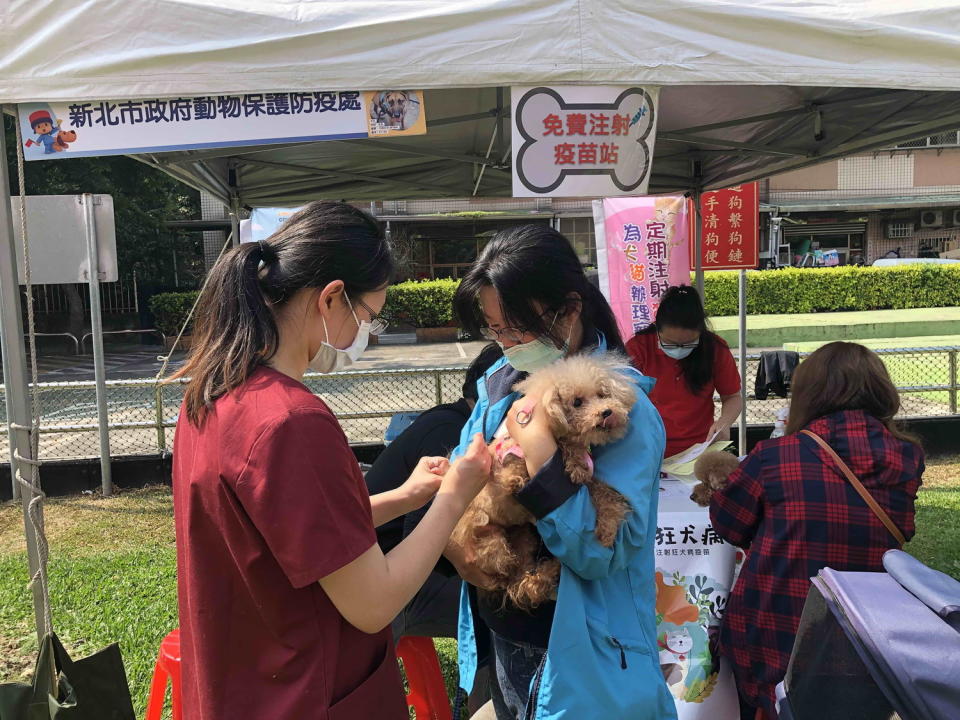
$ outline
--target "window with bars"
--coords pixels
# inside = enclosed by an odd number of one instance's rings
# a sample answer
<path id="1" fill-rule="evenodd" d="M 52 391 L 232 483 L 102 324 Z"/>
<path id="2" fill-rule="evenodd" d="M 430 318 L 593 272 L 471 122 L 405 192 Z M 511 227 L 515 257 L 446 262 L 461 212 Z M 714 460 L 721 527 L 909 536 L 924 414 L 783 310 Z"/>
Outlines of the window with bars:
<path id="1" fill-rule="evenodd" d="M 911 238 L 914 233 L 914 226 L 913 222 L 891 222 L 887 224 L 886 233 L 886 237 L 889 239 Z"/>
<path id="2" fill-rule="evenodd" d="M 559 222 L 559 230 L 571 243 L 581 262 L 586 266 L 595 266 L 597 261 L 595 231 L 592 217 L 560 217 Z"/>

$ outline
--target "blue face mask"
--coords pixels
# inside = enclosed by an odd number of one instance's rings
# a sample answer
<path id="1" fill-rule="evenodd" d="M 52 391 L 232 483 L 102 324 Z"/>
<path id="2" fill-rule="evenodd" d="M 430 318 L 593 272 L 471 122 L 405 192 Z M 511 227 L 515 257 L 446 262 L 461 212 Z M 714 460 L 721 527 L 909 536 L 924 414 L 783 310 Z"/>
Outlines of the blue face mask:
<path id="1" fill-rule="evenodd" d="M 533 341 L 508 348 L 501 347 L 509 364 L 517 370 L 524 372 L 531 373 L 543 368 L 564 357 L 568 349 L 567 342 L 560 349 L 548 341 L 538 339 Z"/>
<path id="2" fill-rule="evenodd" d="M 699 339 L 693 344 L 681 346 L 664 346 L 663 342 L 658 337 L 658 343 L 661 350 L 669 357 L 676 360 L 682 360 L 689 356 L 699 345 L 700 340 Z"/>

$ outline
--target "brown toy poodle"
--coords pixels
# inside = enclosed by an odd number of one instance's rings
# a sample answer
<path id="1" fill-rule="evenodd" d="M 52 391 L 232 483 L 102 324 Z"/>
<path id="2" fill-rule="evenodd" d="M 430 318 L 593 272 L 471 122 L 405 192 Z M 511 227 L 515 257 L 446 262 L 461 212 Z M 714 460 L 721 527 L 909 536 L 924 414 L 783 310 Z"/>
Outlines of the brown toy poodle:
<path id="1" fill-rule="evenodd" d="M 514 388 L 526 397 L 537 399 L 538 409 L 545 411 L 563 458 L 566 472 L 574 483 L 586 485 L 597 514 L 595 536 L 606 547 L 612 546 L 620 526 L 630 508 L 625 498 L 618 492 L 594 477 L 590 448 L 614 442 L 626 435 L 629 412 L 637 399 L 633 387 L 621 370 L 627 362 L 618 356 L 573 356 L 534 373 Z M 494 477 L 468 508 L 453 534 L 454 543 L 473 550 L 479 569 L 495 580 L 495 587 L 486 589 L 487 594 L 523 609 L 532 609 L 556 596 L 560 566 L 555 558 L 538 559 L 542 544 L 534 524 L 536 519 L 515 499 L 514 494 L 525 486 L 529 478 L 522 450 L 508 437 L 500 437 L 489 446 L 494 458 Z"/>
<path id="2" fill-rule="evenodd" d="M 694 475 L 700 482 L 695 486 L 690 498 L 699 505 L 705 507 L 709 506 L 713 492 L 726 486 L 728 477 L 740 466 L 738 458 L 725 451 L 709 451 L 700 456 L 697 460 L 694 467 Z"/>

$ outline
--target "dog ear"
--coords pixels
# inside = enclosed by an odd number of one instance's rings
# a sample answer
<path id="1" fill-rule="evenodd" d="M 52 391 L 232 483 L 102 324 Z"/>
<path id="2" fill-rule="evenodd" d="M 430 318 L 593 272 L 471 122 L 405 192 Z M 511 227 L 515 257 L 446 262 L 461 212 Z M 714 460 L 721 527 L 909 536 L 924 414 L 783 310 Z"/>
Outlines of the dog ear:
<path id="1" fill-rule="evenodd" d="M 562 400 L 556 387 L 550 387 L 543 395 L 542 400 L 542 404 L 550 420 L 550 424 L 556 436 L 564 435 L 569 431 L 569 426 L 563 404 Z"/>
<path id="2" fill-rule="evenodd" d="M 632 384 L 622 375 L 616 371 L 612 371 L 606 379 L 604 383 L 608 386 L 610 396 L 619 403 L 627 407 L 631 407 L 636 401 L 636 393 Z"/>

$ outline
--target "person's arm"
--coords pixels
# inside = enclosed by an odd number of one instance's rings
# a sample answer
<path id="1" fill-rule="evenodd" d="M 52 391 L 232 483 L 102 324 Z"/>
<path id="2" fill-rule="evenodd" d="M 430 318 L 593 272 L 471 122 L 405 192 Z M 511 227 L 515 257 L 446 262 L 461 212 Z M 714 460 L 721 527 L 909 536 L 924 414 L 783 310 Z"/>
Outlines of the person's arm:
<path id="1" fill-rule="evenodd" d="M 425 457 L 420 459 L 409 478 L 404 484 L 397 488 L 372 495 L 370 498 L 374 527 L 378 527 L 396 518 L 419 509 L 432 499 L 440 487 L 443 476 L 449 467 L 449 462 L 443 457 Z"/>
<path id="2" fill-rule="evenodd" d="M 720 436 L 730 428 L 737 420 L 741 413 L 743 405 L 740 393 L 721 397 L 721 410 L 719 418 L 713 423 L 708 432 L 707 438 L 713 437 L 715 433 Z"/>
<path id="3" fill-rule="evenodd" d="M 595 536 L 596 512 L 586 487 L 574 484 L 566 474 L 561 456 L 543 417 L 544 413 L 533 409 L 533 418 L 525 428 L 516 424 L 516 410 L 530 408 L 521 399 L 508 414 L 508 432 L 520 443 L 532 472 L 531 480 L 515 497 L 537 518 L 537 529 L 547 548 L 565 566 L 584 579 L 599 579 L 628 566 L 640 552 L 650 552 L 648 537 L 659 486 L 659 472 L 665 445 L 665 435 L 661 418 L 644 392 L 638 386 L 637 399 L 628 421 L 628 433 L 622 440 L 604 448 L 602 462 L 598 462 L 598 477 L 623 495 L 630 505 L 630 511 L 620 526 L 612 547 L 601 545 Z"/>
<path id="4" fill-rule="evenodd" d="M 713 436 L 715 432 L 721 434 L 729 429 L 738 418 L 742 410 L 743 405 L 740 393 L 741 386 L 739 370 L 729 347 L 718 338 L 714 337 L 715 348 L 714 359 L 713 385 L 721 397 L 721 410 L 719 418 L 712 424 L 708 432 L 707 437 Z"/>
<path id="5" fill-rule="evenodd" d="M 752 542 L 763 516 L 763 488 L 761 476 L 763 468 L 762 457 L 762 446 L 757 446 L 730 476 L 725 487 L 713 492 L 710 507 L 710 517 L 715 532 L 726 541 L 738 547 L 747 548 Z"/>
<path id="6" fill-rule="evenodd" d="M 374 633 L 387 626 L 422 586 L 445 547 L 456 524 L 468 505 L 489 479 L 491 471 L 491 458 L 482 437 L 477 435 L 466 452 L 448 471 L 431 507 L 413 533 L 385 556 L 376 544 L 347 565 L 322 578 L 320 584 L 344 618 L 361 631 Z"/>

